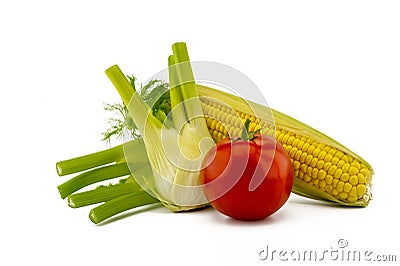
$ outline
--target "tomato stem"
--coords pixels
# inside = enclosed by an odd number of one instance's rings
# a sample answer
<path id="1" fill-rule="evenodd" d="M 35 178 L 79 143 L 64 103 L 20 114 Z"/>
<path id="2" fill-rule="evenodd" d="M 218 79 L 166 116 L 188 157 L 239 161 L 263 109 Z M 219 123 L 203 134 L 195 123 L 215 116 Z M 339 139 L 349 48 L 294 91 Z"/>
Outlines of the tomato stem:
<path id="1" fill-rule="evenodd" d="M 251 122 L 250 119 L 247 118 L 244 124 L 244 127 L 242 133 L 241 138 L 238 139 L 251 141 L 254 140 L 256 138 L 255 135 L 257 133 L 262 129 L 260 128 L 254 131 L 249 132 L 249 127 Z"/>
<path id="2" fill-rule="evenodd" d="M 247 118 L 244 124 L 244 126 L 241 137 L 242 140 L 249 140 L 249 136 L 248 129 L 249 131 L 250 120 L 248 119 Z"/>

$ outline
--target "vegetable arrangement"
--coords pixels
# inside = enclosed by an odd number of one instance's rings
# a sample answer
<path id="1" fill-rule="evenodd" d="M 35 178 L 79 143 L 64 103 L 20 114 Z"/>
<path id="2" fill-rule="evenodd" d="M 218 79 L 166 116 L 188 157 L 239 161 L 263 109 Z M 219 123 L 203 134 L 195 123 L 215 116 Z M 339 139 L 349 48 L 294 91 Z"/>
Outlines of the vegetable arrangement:
<path id="1" fill-rule="evenodd" d="M 175 43 L 172 47 L 173 53 L 168 59 L 169 84 L 159 80 L 153 80 L 136 91 L 135 77 L 126 77 L 117 65 L 107 68 L 106 73 L 122 99 L 123 104 L 107 105 L 107 110 L 117 110 L 123 118 L 112 120 L 115 124 L 102 136 L 108 141 L 114 135 L 121 137 L 124 132 L 134 139 L 102 151 L 56 163 L 58 176 L 77 174 L 57 187 L 63 199 L 68 198 L 68 205 L 74 208 L 97 204 L 90 212 L 89 217 L 96 224 L 126 210 L 159 202 L 174 212 L 192 210 L 211 205 L 220 212 L 237 219 L 248 220 L 262 219 L 272 214 L 284 205 L 291 191 L 299 195 L 318 200 L 328 201 L 345 206 L 367 206 L 372 197 L 371 191 L 372 167 L 359 156 L 339 143 L 316 130 L 280 112 L 219 90 L 196 84 L 185 43 Z M 90 190 L 80 191 L 93 183 L 120 178 L 118 182 L 102 185 Z"/>

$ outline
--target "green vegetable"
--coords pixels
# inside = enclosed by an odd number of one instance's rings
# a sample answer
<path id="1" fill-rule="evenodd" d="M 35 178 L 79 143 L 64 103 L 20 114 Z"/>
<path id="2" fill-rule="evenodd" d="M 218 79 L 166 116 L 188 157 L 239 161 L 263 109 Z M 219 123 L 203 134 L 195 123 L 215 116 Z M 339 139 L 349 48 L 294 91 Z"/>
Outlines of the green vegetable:
<path id="1" fill-rule="evenodd" d="M 116 64 L 105 71 L 107 75 L 117 90 L 139 130 L 142 134 L 154 178 L 150 181 L 146 179 L 138 180 L 151 194 L 158 198 L 165 206 L 174 211 L 188 210 L 204 206 L 207 202 L 199 183 L 199 171 L 202 160 L 207 151 L 213 147 L 214 143 L 207 128 L 194 80 L 185 43 L 177 43 L 173 45 L 173 56 L 169 57 L 171 111 L 172 117 L 159 117 L 153 113 L 151 108 L 139 95 Z M 130 156 L 135 150 L 125 150 L 125 156 L 129 164 Z"/>
<path id="2" fill-rule="evenodd" d="M 175 211 L 187 210 L 204 206 L 207 202 L 200 187 L 198 187 L 198 171 L 203 157 L 214 144 L 206 125 L 197 92 L 185 44 L 179 43 L 173 45 L 173 55 L 168 58 L 170 80 L 170 84 L 157 80 L 152 80 L 136 91 L 136 78 L 132 76 L 127 79 L 117 66 L 109 68 L 106 73 L 118 90 L 124 103 L 111 105 L 107 103 L 105 110 L 119 113 L 120 118 L 110 120 L 111 128 L 103 134 L 104 140 L 109 142 L 112 136 L 121 137 L 126 125 L 134 140 L 106 150 L 60 162 L 57 163 L 57 173 L 61 176 L 77 173 L 79 174 L 62 184 L 58 188 L 62 198 L 68 197 L 69 206 L 75 208 L 99 203 L 103 203 L 91 210 L 89 217 L 93 222 L 98 223 L 125 210 L 154 203 L 161 200 L 164 205 Z M 117 184 L 102 185 L 92 190 L 75 193 L 77 191 L 97 182 L 130 175 L 128 178 L 121 179 Z M 143 140 L 140 133 L 146 129 Z"/>

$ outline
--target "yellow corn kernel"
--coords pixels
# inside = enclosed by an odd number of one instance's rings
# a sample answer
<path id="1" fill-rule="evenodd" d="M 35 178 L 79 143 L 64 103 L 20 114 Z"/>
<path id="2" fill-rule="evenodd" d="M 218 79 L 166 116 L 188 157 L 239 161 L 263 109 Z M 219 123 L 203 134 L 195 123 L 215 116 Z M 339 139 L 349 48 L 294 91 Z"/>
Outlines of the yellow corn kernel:
<path id="1" fill-rule="evenodd" d="M 300 170 L 304 173 L 306 173 L 307 169 L 307 165 L 303 163 L 302 165 L 301 163 Z"/>
<path id="2" fill-rule="evenodd" d="M 314 157 L 311 161 L 310 164 L 311 167 L 316 167 L 318 160 L 319 159 Z"/>
<path id="3" fill-rule="evenodd" d="M 313 179 L 316 179 L 318 176 L 318 172 L 319 172 L 317 168 L 313 168 L 312 170 L 312 174 L 311 175 Z"/>
<path id="4" fill-rule="evenodd" d="M 325 158 L 324 159 L 325 162 L 331 162 L 331 161 L 333 157 L 331 154 L 326 154 Z"/>
<path id="5" fill-rule="evenodd" d="M 336 149 L 331 149 L 330 151 L 329 149 L 329 154 L 333 156 L 335 156 L 335 155 L 337 151 Z"/>
<path id="6" fill-rule="evenodd" d="M 227 114 L 223 112 L 221 107 L 218 111 L 218 112 L 216 117 L 217 121 L 223 121 L 222 118 L 224 114 Z"/>
<path id="7" fill-rule="evenodd" d="M 318 169 L 322 169 L 324 165 L 325 162 L 323 160 L 319 160 L 316 165 L 316 166 Z"/>
<path id="8" fill-rule="evenodd" d="M 234 129 L 232 135 L 232 137 L 236 137 L 240 135 L 241 131 L 241 129 L 237 127 L 235 128 Z"/>
<path id="9" fill-rule="evenodd" d="M 319 148 L 315 148 L 313 152 L 313 156 L 316 157 L 317 157 L 316 160 L 317 158 L 318 160 L 318 156 L 321 151 Z"/>
<path id="10" fill-rule="evenodd" d="M 340 180 L 336 179 L 333 179 L 332 184 L 335 188 Z"/>
<path id="11" fill-rule="evenodd" d="M 305 162 L 308 166 L 309 165 L 311 164 L 311 160 L 313 159 L 312 155 L 307 155 L 306 160 L 305 158 Z"/>
<path id="12" fill-rule="evenodd" d="M 350 177 L 351 176 L 347 173 L 343 173 L 340 177 L 340 181 L 341 180 L 345 182 L 349 181 Z"/>
<path id="13" fill-rule="evenodd" d="M 352 166 L 356 167 L 359 171 L 361 168 L 361 164 L 357 161 L 353 162 L 352 161 L 351 166 Z"/>
<path id="14" fill-rule="evenodd" d="M 307 153 L 311 155 L 312 157 L 312 154 L 315 148 L 315 146 L 311 145 L 310 145 L 307 151 Z"/>
<path id="15" fill-rule="evenodd" d="M 323 150 L 318 154 L 318 159 L 320 160 L 324 160 L 325 156 L 326 158 L 327 152 Z"/>
<path id="16" fill-rule="evenodd" d="M 351 175 L 357 175 L 359 171 L 360 170 L 353 166 L 350 166 L 348 173 Z"/>
<path id="17" fill-rule="evenodd" d="M 293 142 L 296 138 L 294 136 L 290 136 L 287 141 L 288 146 L 289 145 L 292 145 Z"/>
<path id="18" fill-rule="evenodd" d="M 333 181 L 333 177 L 330 175 L 326 175 L 325 180 L 327 184 L 332 184 Z"/>
<path id="19" fill-rule="evenodd" d="M 357 185 L 359 183 L 358 176 L 356 175 L 352 175 L 351 177 L 350 175 L 349 182 L 353 185 Z"/>
<path id="20" fill-rule="evenodd" d="M 328 173 L 328 174 L 333 175 L 334 175 L 335 171 L 336 173 L 337 167 L 336 165 L 333 165 L 329 168 Z"/>
<path id="21" fill-rule="evenodd" d="M 348 202 L 353 203 L 357 201 L 358 200 L 357 196 L 350 196 L 350 193 L 347 199 Z"/>
<path id="22" fill-rule="evenodd" d="M 329 170 L 332 165 L 332 163 L 330 162 L 326 162 L 323 167 L 324 170 L 327 171 Z"/>
<path id="23" fill-rule="evenodd" d="M 311 178 L 312 175 L 312 172 L 313 168 L 309 166 L 308 168 L 307 166 L 307 176 L 308 174 Z"/>
<path id="24" fill-rule="evenodd" d="M 282 139 L 282 144 L 287 144 L 287 140 L 289 139 L 289 135 L 287 134 L 285 134 Z"/>
<path id="25" fill-rule="evenodd" d="M 256 123 L 252 122 L 249 124 L 249 129 L 248 127 L 249 131 L 250 132 L 254 132 L 255 131 Z"/>
<path id="26" fill-rule="evenodd" d="M 298 178 L 303 179 L 304 177 L 304 172 L 300 171 L 298 173 Z"/>
<path id="27" fill-rule="evenodd" d="M 327 174 L 324 170 L 319 170 L 318 173 L 318 179 L 325 179 Z"/>
<path id="28" fill-rule="evenodd" d="M 303 151 L 303 145 L 305 144 L 304 141 L 300 140 L 299 141 L 297 145 L 298 149 Z"/>
<path id="29" fill-rule="evenodd" d="M 364 184 L 360 184 L 358 185 L 357 186 L 357 192 L 358 196 L 360 196 L 364 194 L 366 190 L 366 186 Z"/>
<path id="30" fill-rule="evenodd" d="M 300 157 L 299 161 L 301 162 L 299 163 L 304 163 L 306 159 L 307 155 L 307 153 L 303 152 Z"/>
<path id="31" fill-rule="evenodd" d="M 363 184 L 366 182 L 365 177 L 363 174 L 359 173 L 358 176 L 358 183 Z"/>
<path id="32" fill-rule="evenodd" d="M 292 158 L 294 158 L 297 151 L 297 148 L 296 147 L 292 147 L 289 153 L 289 157 Z"/>
<path id="33" fill-rule="evenodd" d="M 364 176 L 369 176 L 370 175 L 370 171 L 369 170 L 365 168 L 361 168 L 360 171 L 360 173 Z"/>
<path id="34" fill-rule="evenodd" d="M 345 184 L 343 181 L 339 181 L 336 187 L 336 189 L 340 192 L 342 192 L 344 187 L 344 183 Z"/>
<path id="35" fill-rule="evenodd" d="M 240 119 L 236 119 L 233 126 L 238 129 L 241 129 L 243 125 L 244 122 Z"/>
<path id="36" fill-rule="evenodd" d="M 301 149 L 301 147 L 299 147 L 299 144 L 300 140 L 297 136 L 293 136 L 294 139 L 292 143 L 290 144 L 294 147 L 298 147 L 296 148 Z"/>
<path id="37" fill-rule="evenodd" d="M 213 131 L 212 135 L 213 139 L 218 139 L 218 133 L 220 132 L 216 131 Z"/>
<path id="38" fill-rule="evenodd" d="M 336 151 L 335 157 L 338 157 L 336 158 L 341 159 L 343 156 L 344 155 L 343 152 L 339 151 L 337 153 Z"/>
<path id="39" fill-rule="evenodd" d="M 328 155 L 329 152 L 332 148 L 329 146 L 325 146 L 322 150 L 326 152 Z"/>
<path id="40" fill-rule="evenodd" d="M 345 163 L 343 160 L 339 160 L 338 164 L 337 162 L 337 167 L 340 168 L 342 168 Z"/>
<path id="41" fill-rule="evenodd" d="M 303 148 L 302 146 L 302 151 L 304 152 L 308 152 L 307 151 L 310 145 L 309 143 L 304 143 Z"/>
<path id="42" fill-rule="evenodd" d="M 219 111 L 219 109 L 217 108 L 213 108 L 213 113 L 212 111 L 211 117 L 216 118 Z"/>
<path id="43" fill-rule="evenodd" d="M 338 170 L 337 168 L 333 175 L 335 179 L 336 178 L 340 178 L 342 175 L 342 171 L 339 167 Z"/>
<path id="44" fill-rule="evenodd" d="M 352 188 L 352 185 L 349 183 L 345 183 L 344 186 L 343 191 L 347 193 L 349 193 Z"/>
<path id="45" fill-rule="evenodd" d="M 230 125 L 233 124 L 232 122 L 234 119 L 235 118 L 233 114 L 229 113 L 227 116 L 225 121 L 221 121 L 221 122 L 225 122 L 225 123 Z"/>
<path id="46" fill-rule="evenodd" d="M 293 161 L 293 166 L 294 170 L 299 170 L 300 168 L 300 162 L 298 161 Z"/>
<path id="47" fill-rule="evenodd" d="M 357 187 L 356 186 L 352 186 L 352 187 L 349 193 L 349 196 L 356 197 L 357 197 Z"/>
<path id="48" fill-rule="evenodd" d="M 345 163 L 342 168 L 342 170 L 344 173 L 348 173 L 349 167 L 350 169 L 350 164 L 349 163 Z"/>
<path id="49" fill-rule="evenodd" d="M 223 134 L 225 128 L 222 124 L 222 123 L 218 121 L 216 125 L 216 129 L 222 134 Z"/>
<path id="50" fill-rule="evenodd" d="M 301 157 L 302 153 L 302 151 L 301 150 L 297 150 L 295 154 L 294 155 L 294 160 L 299 161 Z"/>

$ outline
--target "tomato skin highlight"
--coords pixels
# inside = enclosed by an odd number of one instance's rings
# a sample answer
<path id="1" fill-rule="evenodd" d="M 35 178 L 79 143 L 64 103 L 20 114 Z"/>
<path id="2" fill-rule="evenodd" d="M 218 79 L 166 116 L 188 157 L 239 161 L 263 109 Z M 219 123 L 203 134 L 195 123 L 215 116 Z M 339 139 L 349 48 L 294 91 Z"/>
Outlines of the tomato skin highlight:
<path id="1" fill-rule="evenodd" d="M 210 151 L 206 155 L 200 175 L 205 195 L 215 209 L 224 214 L 233 218 L 241 220 L 258 220 L 266 218 L 282 207 L 289 197 L 293 183 L 294 170 L 290 159 L 283 147 L 274 139 L 268 136 L 259 134 L 255 134 L 253 140 L 224 140 L 220 142 Z"/>

